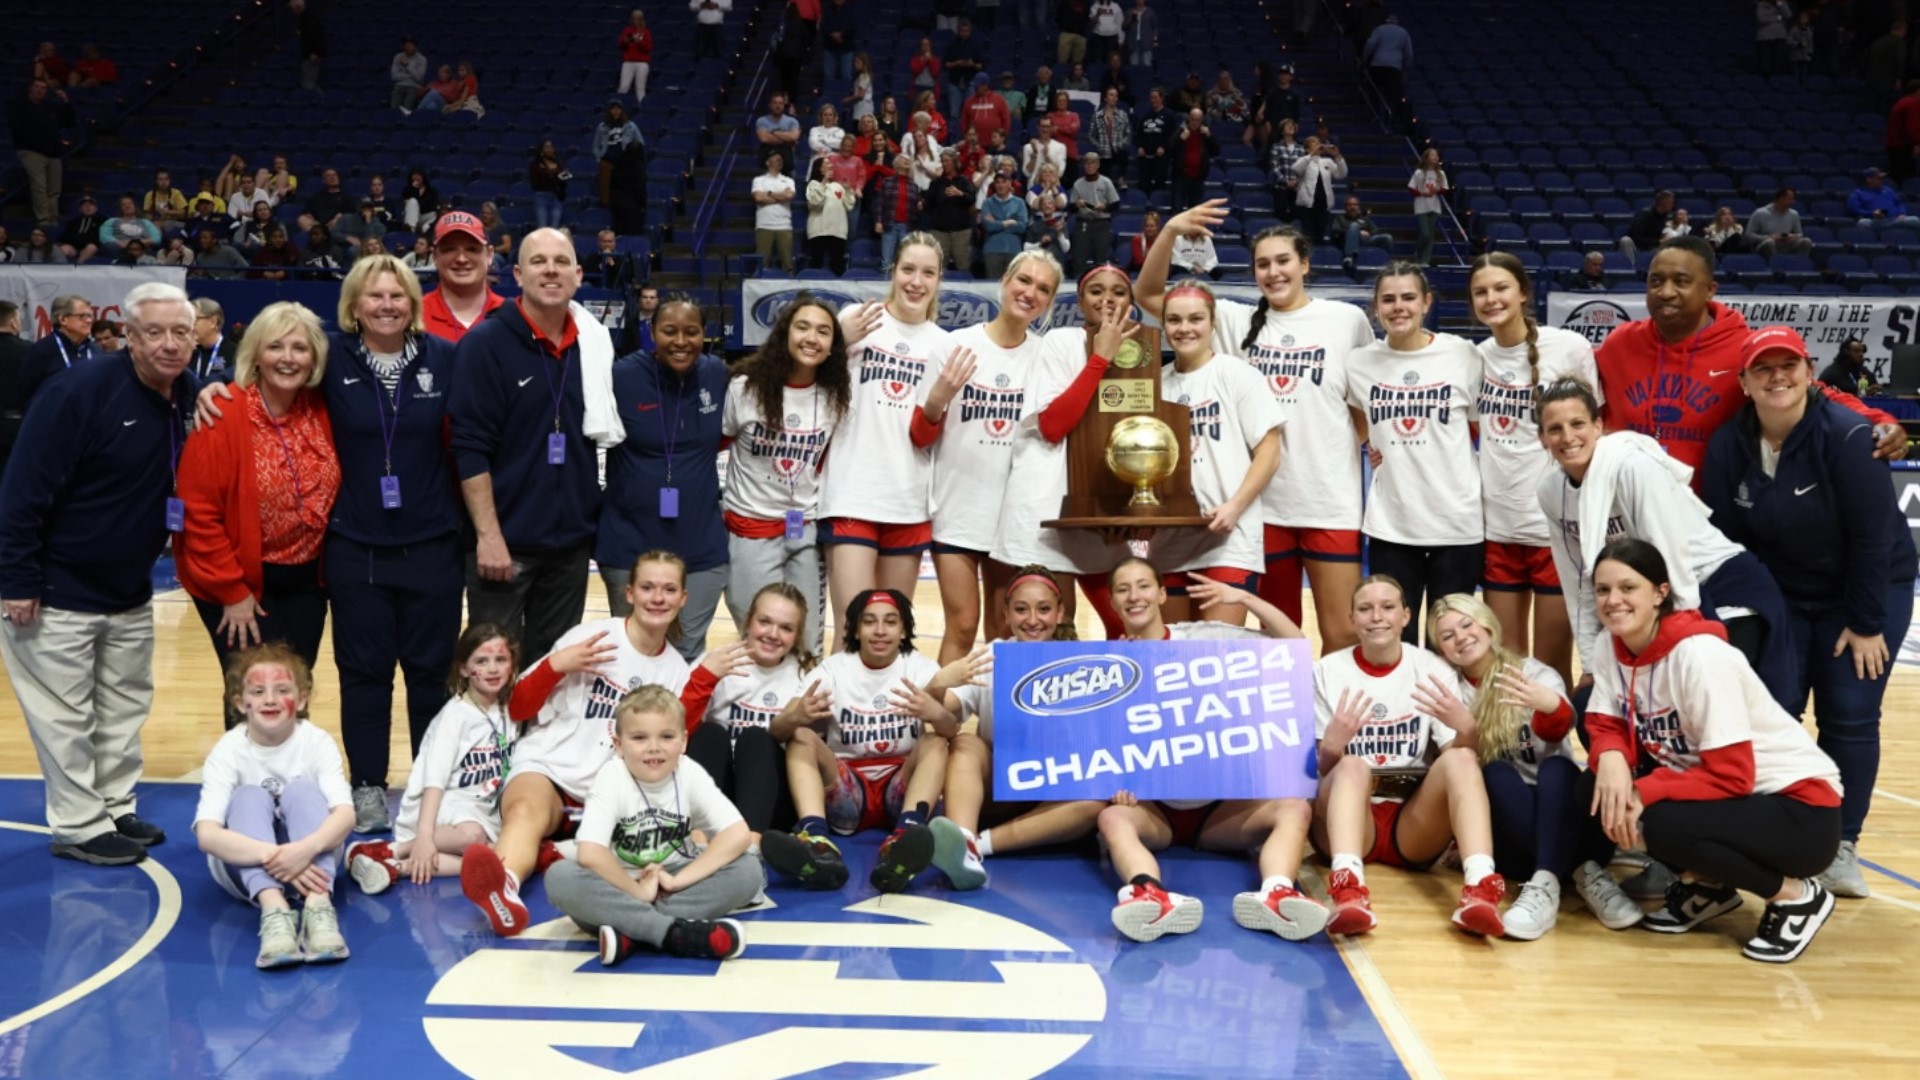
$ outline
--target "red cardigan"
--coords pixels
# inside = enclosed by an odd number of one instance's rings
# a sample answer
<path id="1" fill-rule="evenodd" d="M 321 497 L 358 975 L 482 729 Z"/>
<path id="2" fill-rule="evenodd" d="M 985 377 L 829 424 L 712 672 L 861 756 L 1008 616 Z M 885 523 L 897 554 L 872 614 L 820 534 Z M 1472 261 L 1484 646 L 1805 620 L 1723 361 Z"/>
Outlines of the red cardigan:
<path id="1" fill-rule="evenodd" d="M 223 422 L 197 429 L 187 441 L 177 469 L 176 494 L 185 504 L 185 529 L 172 540 L 176 575 L 190 596 L 224 605 L 237 603 L 250 594 L 258 600 L 264 593 L 262 545 L 253 437 L 255 429 L 250 414 L 258 388 L 238 390 Z M 318 390 L 302 390 L 294 407 L 315 409 L 331 442 L 331 423 Z"/>

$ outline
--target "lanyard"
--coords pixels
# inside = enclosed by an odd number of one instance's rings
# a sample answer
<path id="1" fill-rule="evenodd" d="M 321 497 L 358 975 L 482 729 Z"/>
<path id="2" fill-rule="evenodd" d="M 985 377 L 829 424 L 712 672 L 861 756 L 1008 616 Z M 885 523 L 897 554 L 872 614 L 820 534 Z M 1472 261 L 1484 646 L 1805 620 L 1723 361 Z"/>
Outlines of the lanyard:
<path id="1" fill-rule="evenodd" d="M 660 422 L 666 462 L 666 486 L 671 488 L 674 454 L 680 432 L 681 419 L 685 401 L 685 378 L 681 380 L 680 392 L 675 397 L 673 418 L 670 428 L 666 415 L 665 404 L 664 379 L 661 373 L 662 362 L 655 358 L 656 390 L 662 405 L 657 411 Z"/>
<path id="2" fill-rule="evenodd" d="M 396 378 L 392 394 L 392 421 L 389 425 L 385 399 L 382 394 L 381 380 L 364 359 L 366 347 L 363 339 L 360 343 L 362 354 L 362 365 L 367 371 L 371 388 L 376 396 L 376 414 L 382 436 L 386 476 L 393 476 L 392 461 L 392 449 L 398 430 L 398 415 L 403 399 L 402 393 L 406 369 L 415 354 L 415 343 L 410 336 L 402 352 L 400 373 Z"/>
<path id="3" fill-rule="evenodd" d="M 260 406 L 282 449 L 294 490 L 295 514 L 298 518 L 304 507 L 304 493 L 299 474 L 299 469 L 286 434 L 286 426 L 274 417 L 263 396 L 260 399 Z"/>
<path id="4" fill-rule="evenodd" d="M 68 343 L 63 334 L 56 331 L 53 336 L 61 353 L 64 365 L 70 368 L 76 360 L 69 352 Z M 78 359 L 83 361 L 87 359 L 89 355 L 90 343 L 83 341 L 77 347 Z"/>
<path id="5" fill-rule="evenodd" d="M 693 858 L 692 853 L 686 850 L 683 843 L 687 836 L 690 819 L 690 814 L 679 823 L 662 830 L 669 851 L 685 858 Z M 657 823 L 661 823 L 662 815 L 652 804 L 642 783 L 635 777 L 634 782 L 650 818 Z M 677 811 L 682 807 L 678 782 L 678 771 L 676 767 L 673 777 L 674 794 L 672 808 Z M 664 856 L 657 861 L 665 862 Z"/>
<path id="6" fill-rule="evenodd" d="M 178 465 L 186 436 L 185 423 L 171 397 L 168 402 L 168 430 L 170 449 L 169 460 L 171 480 L 170 485 L 170 495 L 177 495 L 177 481 Z"/>
<path id="7" fill-rule="evenodd" d="M 564 352 L 557 359 L 561 369 L 561 376 L 557 386 L 553 379 L 550 365 L 544 356 L 541 362 L 541 370 L 546 379 L 554 405 L 554 433 L 562 433 L 562 405 L 569 371 Z"/>

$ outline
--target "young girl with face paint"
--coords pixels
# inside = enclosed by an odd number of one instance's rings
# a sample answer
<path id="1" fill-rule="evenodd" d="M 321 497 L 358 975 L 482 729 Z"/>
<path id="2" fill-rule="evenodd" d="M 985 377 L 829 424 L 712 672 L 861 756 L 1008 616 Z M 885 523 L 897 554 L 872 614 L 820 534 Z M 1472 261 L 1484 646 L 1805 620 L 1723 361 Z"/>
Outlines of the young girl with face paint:
<path id="1" fill-rule="evenodd" d="M 1599 662 L 1587 715 L 1592 783 L 1588 804 L 1613 842 L 1623 847 L 1643 846 L 1652 857 L 1683 872 L 1639 925 L 1661 933 L 1681 933 L 1742 907 L 1741 890 L 1767 901 L 1756 932 L 1742 954 L 1759 962 L 1788 963 L 1803 953 L 1834 907 L 1833 896 L 1815 878 L 1830 867 L 1840 842 L 1842 787 L 1838 769 L 1795 718 L 1779 707 L 1744 658 L 1728 644 L 1720 625 L 1692 612 L 1674 610 L 1665 559 L 1652 544 L 1631 538 L 1605 545 L 1595 565 L 1594 588 L 1605 629 L 1606 653 Z"/>
<path id="2" fill-rule="evenodd" d="M 1065 607 L 1064 620 L 1073 623 L 1072 583 L 1076 577 L 1111 638 L 1121 632 L 1107 595 L 1106 572 L 1126 553 L 1122 544 L 1091 530 L 1043 528 L 1041 522 L 1059 517 L 1067 486 L 1067 439 L 1092 405 L 1101 380 L 1117 357 L 1134 367 L 1154 360 L 1141 351 L 1132 314 L 1131 282 L 1119 268 L 1104 263 L 1087 270 L 1076 289 L 1084 327 L 1058 327 L 1045 334 L 1045 349 L 1029 382 L 1025 409 L 1014 438 L 1013 455 L 990 557 L 1005 566 L 1042 565 L 1055 575 Z"/>
<path id="3" fill-rule="evenodd" d="M 946 618 L 938 660 L 944 665 L 967 655 L 980 631 L 984 611 L 988 639 L 1005 636 L 999 617 L 1012 567 L 989 558 L 1008 490 L 1018 422 L 1025 413 L 1028 390 L 1043 365 L 1048 346 L 1032 326 L 1049 315 L 1062 272 L 1059 263 L 1045 253 L 1023 251 L 1013 255 L 1002 276 L 999 312 L 991 322 L 956 331 L 953 343 L 978 357 L 974 375 L 960 390 L 934 446 L 931 499 L 933 556 Z"/>
<path id="4" fill-rule="evenodd" d="M 395 823 L 395 842 L 367 841 L 351 845 L 346 852 L 348 871 L 367 894 L 378 894 L 402 879 L 425 885 L 432 877 L 458 875 L 465 849 L 494 842 L 500 831 L 500 791 L 507 778 L 509 757 L 520 728 L 508 716 L 506 703 L 518 668 L 516 644 L 504 629 L 493 623 L 479 623 L 467 628 L 458 641 L 448 687 L 453 696 L 432 722 L 423 738 Z"/>
<path id="5" fill-rule="evenodd" d="M 934 446 L 948 408 L 975 372 L 972 352 L 955 346 L 949 333 L 934 323 L 944 254 L 938 240 L 926 232 L 913 232 L 900 241 L 886 302 L 850 304 L 839 315 L 852 375 L 852 399 L 824 468 L 820 499 L 821 541 L 827 550 L 829 590 L 834 611 L 843 613 L 854 594 L 878 587 L 910 594 L 917 580 L 921 557 L 931 544 L 930 492 Z"/>
<path id="6" fill-rule="evenodd" d="M 1462 337 L 1428 331 L 1423 324 L 1435 301 L 1422 267 L 1396 261 L 1383 270 L 1374 284 L 1375 316 L 1386 331 L 1386 338 L 1356 352 L 1349 362 L 1346 392 L 1356 426 L 1366 429 L 1375 463 L 1363 528 L 1368 539 L 1370 569 L 1393 578 L 1403 587 L 1409 612 L 1416 619 L 1426 598 L 1474 590 L 1482 577 L 1485 528 L 1481 488 L 1472 435 L 1482 374 L 1481 356 Z M 1415 624 L 1405 625 L 1409 641 L 1418 640 Z"/>
<path id="7" fill-rule="evenodd" d="M 1297 889 L 1297 876 L 1307 839 L 1311 807 L 1306 799 L 1183 801 L 1141 801 L 1123 790 L 1098 815 L 1098 826 L 1122 885 L 1110 917 L 1118 930 L 1135 941 L 1152 941 L 1168 933 L 1186 933 L 1198 927 L 1204 912 L 1202 900 L 1165 890 L 1154 853 L 1175 845 L 1230 852 L 1255 851 L 1262 880 L 1258 890 L 1236 894 L 1233 906 L 1236 921 L 1245 928 L 1269 931 L 1287 940 L 1303 940 L 1327 925 L 1329 910 Z M 1263 625 L 1261 632 L 1217 622 L 1163 624 L 1160 615 L 1166 591 L 1160 571 L 1146 559 L 1128 558 L 1112 572 L 1112 592 L 1130 640 L 1224 640 L 1303 637 L 1297 626 L 1274 606 L 1241 589 L 1192 573 L 1190 593 L 1203 611 L 1218 607 L 1252 611 Z"/>
<path id="8" fill-rule="evenodd" d="M 216 881 L 230 895 L 260 907 L 260 947 L 255 966 L 263 968 L 342 960 L 349 955 L 331 899 L 342 844 L 353 826 L 354 810 L 339 751 L 328 733 L 304 721 L 312 675 L 296 652 L 278 643 L 243 650 L 230 660 L 225 673 L 228 698 L 244 719 L 217 742 L 206 760 L 193 830 Z M 290 904 L 295 898 L 302 904 L 297 916 Z"/>
<path id="9" fill-rule="evenodd" d="M 1354 643 L 1348 600 L 1360 579 L 1362 490 L 1359 444 L 1345 398 L 1348 357 L 1374 342 L 1374 331 L 1361 308 L 1343 301 L 1316 299 L 1308 290 L 1312 242 L 1292 227 L 1273 227 L 1258 233 L 1252 240 L 1253 274 L 1262 296 L 1255 306 L 1223 298 L 1215 302 L 1214 348 L 1221 353 L 1245 358 L 1259 373 L 1286 419 L 1280 463 L 1261 497 L 1263 568 L 1258 594 L 1299 623 L 1303 617 L 1301 579 L 1303 567 L 1312 590 L 1323 651 L 1334 651 Z M 1227 217 L 1227 200 L 1211 200 L 1173 218 L 1162 231 L 1142 268 L 1138 290 L 1142 309 L 1158 318 L 1162 313 L 1173 241 L 1181 235 L 1210 235 Z"/>
<path id="10" fill-rule="evenodd" d="M 1335 907 L 1329 933 L 1364 934 L 1377 926 L 1365 880 L 1365 861 L 1424 871 L 1454 842 L 1459 843 L 1465 880 L 1451 923 L 1470 934 L 1498 937 L 1505 932 L 1499 906 L 1505 894 L 1505 880 L 1496 872 L 1488 801 L 1476 749 L 1479 736 L 1476 718 L 1456 694 L 1457 676 L 1438 656 L 1403 642 L 1403 632 L 1412 615 L 1403 591 L 1392 578 L 1376 574 L 1365 579 L 1351 601 L 1360 643 L 1354 648 L 1324 655 L 1315 667 L 1316 721 L 1321 782 L 1313 813 L 1313 846 L 1331 857 L 1330 897 Z"/>
<path id="11" fill-rule="evenodd" d="M 688 683 L 688 663 L 671 645 L 686 598 L 686 563 L 670 551 L 641 552 L 632 565 L 625 597 L 633 611 L 625 617 L 590 621 L 562 635 L 552 652 L 528 670 L 516 685 L 509 702 L 509 717 L 527 726 L 513 756 L 511 773 L 502 794 L 502 825 L 494 845 L 474 844 L 464 851 L 461 871 L 463 894 L 485 913 L 496 935 L 513 936 L 525 931 L 530 918 L 518 891 L 528 875 L 560 858 L 546 838 L 573 834 L 594 778 L 614 748 L 613 709 L 627 691 L 642 684 L 663 686 L 677 693 Z"/>
<path id="12" fill-rule="evenodd" d="M 869 881 L 880 893 L 900 893 L 931 860 L 935 842 L 925 823 L 941 794 L 949 741 L 959 727 L 951 722 L 936 723 L 934 734 L 922 736 L 923 720 L 912 708 L 914 694 L 938 675 L 938 664 L 913 652 L 913 615 L 906 596 L 894 590 L 867 590 L 856 595 L 845 614 L 842 651 L 824 661 L 816 671 L 819 688 L 832 702 L 828 716 L 795 728 L 787 748 L 788 779 L 798 820 L 794 833 L 765 832 L 761 847 L 769 865 L 811 890 L 834 890 L 844 885 L 849 871 L 829 834 L 850 835 L 868 828 L 893 827 L 880 849 Z"/>

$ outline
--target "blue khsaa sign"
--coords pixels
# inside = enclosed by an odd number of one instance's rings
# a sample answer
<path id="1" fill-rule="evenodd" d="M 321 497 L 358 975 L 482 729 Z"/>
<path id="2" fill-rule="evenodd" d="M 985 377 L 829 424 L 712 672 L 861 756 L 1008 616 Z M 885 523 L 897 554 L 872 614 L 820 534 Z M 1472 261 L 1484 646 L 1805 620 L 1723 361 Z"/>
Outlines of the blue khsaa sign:
<path id="1" fill-rule="evenodd" d="M 1145 799 L 1311 798 L 1317 790 L 1311 651 L 1306 640 L 1245 639 L 1204 641 L 995 643 L 994 647 L 994 797 L 1003 800 L 1108 799 L 1123 789 Z"/>

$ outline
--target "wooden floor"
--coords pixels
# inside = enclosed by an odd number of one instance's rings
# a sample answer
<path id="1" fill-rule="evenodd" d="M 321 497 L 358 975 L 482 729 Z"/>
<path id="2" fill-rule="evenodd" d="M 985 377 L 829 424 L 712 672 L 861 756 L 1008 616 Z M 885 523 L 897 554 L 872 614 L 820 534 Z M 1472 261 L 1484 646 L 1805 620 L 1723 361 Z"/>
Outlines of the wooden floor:
<path id="1" fill-rule="evenodd" d="M 1742 960 L 1737 951 L 1758 915 L 1757 903 L 1694 934 L 1673 938 L 1636 931 L 1610 933 L 1577 908 L 1568 908 L 1555 931 L 1536 943 L 1474 941 L 1450 929 L 1446 922 L 1458 875 L 1370 872 L 1381 929 L 1343 948 L 1348 964 L 1413 1074 L 1465 1077 L 1639 1076 L 1670 1071 L 1706 1076 L 1773 1077 L 1920 1077 L 1920 791 L 1920 667 L 1901 666 L 1888 697 L 1880 784 L 1862 856 L 1907 880 L 1869 869 L 1872 900 L 1844 902 L 1810 953 L 1790 966 L 1769 966 Z M 149 778 L 190 778 L 221 731 L 214 655 L 189 602 L 177 591 L 156 600 L 156 702 L 144 739 Z M 0 774 L 37 775 L 38 769 L 11 687 L 0 690 Z M 338 690 L 331 664 L 323 658 L 311 710 L 317 724 L 338 733 Z M 924 580 L 916 597 L 922 649 L 933 649 L 942 631 L 937 590 Z M 404 785 L 408 752 L 403 723 L 395 727 L 393 785 Z M 716 642 L 733 640 L 734 629 L 722 610 L 709 637 Z M 605 613 L 597 582 L 590 596 L 590 613 Z M 1099 633 L 1088 616 L 1082 633 Z"/>

